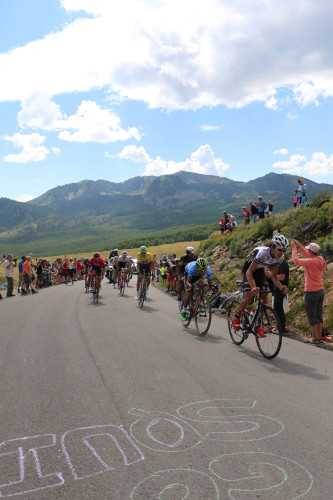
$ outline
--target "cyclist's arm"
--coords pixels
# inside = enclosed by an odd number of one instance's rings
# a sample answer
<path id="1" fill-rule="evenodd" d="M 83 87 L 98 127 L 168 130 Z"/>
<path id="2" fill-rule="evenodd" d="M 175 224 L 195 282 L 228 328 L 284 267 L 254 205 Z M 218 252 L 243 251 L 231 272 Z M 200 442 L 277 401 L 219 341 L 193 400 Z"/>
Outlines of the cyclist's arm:
<path id="1" fill-rule="evenodd" d="M 281 277 L 284 275 L 280 275 L 278 276 L 279 267 L 275 266 L 272 271 L 271 276 L 271 278 L 273 282 L 282 293 L 287 293 L 288 289 L 286 286 L 281 284 L 280 279 L 284 279 Z"/>
<path id="2" fill-rule="evenodd" d="M 193 285 L 192 284 L 192 276 L 187 276 L 187 278 L 186 285 L 189 290 L 191 290 Z"/>
<path id="3" fill-rule="evenodd" d="M 257 295 L 258 293 L 255 282 L 253 276 L 254 271 L 258 268 L 258 263 L 257 263 L 254 261 L 253 261 L 246 272 L 246 277 L 251 288 L 251 292 Z"/>

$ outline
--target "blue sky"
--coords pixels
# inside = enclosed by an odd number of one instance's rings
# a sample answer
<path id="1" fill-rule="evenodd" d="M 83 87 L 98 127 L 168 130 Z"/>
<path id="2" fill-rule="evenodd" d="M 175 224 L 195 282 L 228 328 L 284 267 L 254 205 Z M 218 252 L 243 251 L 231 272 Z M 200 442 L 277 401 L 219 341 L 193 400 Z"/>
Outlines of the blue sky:
<path id="1" fill-rule="evenodd" d="M 271 172 L 296 174 L 320 182 L 333 183 L 333 61 L 332 0 L 296 0 L 254 0 L 247 2 L 240 0 L 129 0 L 122 2 L 111 0 L 13 0 L 0 2 L 0 196 L 24 201 L 40 195 L 55 186 L 87 179 L 119 182 L 138 175 L 161 175 L 182 170 L 223 176 L 236 180 L 247 181 Z"/>

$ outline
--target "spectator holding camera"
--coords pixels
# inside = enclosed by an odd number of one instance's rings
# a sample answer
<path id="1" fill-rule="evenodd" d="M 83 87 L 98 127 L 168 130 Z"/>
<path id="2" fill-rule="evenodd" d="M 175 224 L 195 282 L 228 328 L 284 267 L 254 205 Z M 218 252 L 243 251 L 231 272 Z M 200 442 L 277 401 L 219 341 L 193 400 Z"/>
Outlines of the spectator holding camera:
<path id="1" fill-rule="evenodd" d="M 13 255 L 9 254 L 3 263 L 4 265 L 4 276 L 6 277 L 7 283 L 7 297 L 11 297 L 15 296 L 13 293 L 14 286 L 13 275 L 13 268 L 17 266 L 17 259 L 13 259 Z"/>

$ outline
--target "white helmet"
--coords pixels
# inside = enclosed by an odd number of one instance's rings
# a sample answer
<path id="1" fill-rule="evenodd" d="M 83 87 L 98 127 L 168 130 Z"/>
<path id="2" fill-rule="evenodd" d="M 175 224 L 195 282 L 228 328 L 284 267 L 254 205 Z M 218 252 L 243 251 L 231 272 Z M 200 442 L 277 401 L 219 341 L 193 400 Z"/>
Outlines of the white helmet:
<path id="1" fill-rule="evenodd" d="M 193 247 L 189 246 L 186 248 L 186 253 L 189 254 L 193 254 L 195 253 L 195 249 Z"/>
<path id="2" fill-rule="evenodd" d="M 283 235 L 279 233 L 278 233 L 273 237 L 272 242 L 272 243 L 276 248 L 281 249 L 287 250 L 287 249 L 289 245 L 288 239 Z"/>

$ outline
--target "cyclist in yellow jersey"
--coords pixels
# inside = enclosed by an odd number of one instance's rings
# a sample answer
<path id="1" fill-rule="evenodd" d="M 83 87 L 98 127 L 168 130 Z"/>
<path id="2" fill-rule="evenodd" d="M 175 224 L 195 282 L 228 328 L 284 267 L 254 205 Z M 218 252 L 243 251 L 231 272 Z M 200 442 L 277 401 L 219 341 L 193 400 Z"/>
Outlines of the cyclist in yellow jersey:
<path id="1" fill-rule="evenodd" d="M 135 299 L 138 300 L 139 296 L 140 285 L 142 280 L 142 273 L 145 269 L 147 276 L 147 290 L 149 289 L 150 281 L 150 274 L 155 274 L 155 267 L 153 257 L 151 253 L 147 252 L 147 248 L 145 246 L 141 246 L 138 254 L 137 255 L 137 270 L 138 274 L 137 285 L 137 291 Z"/>

